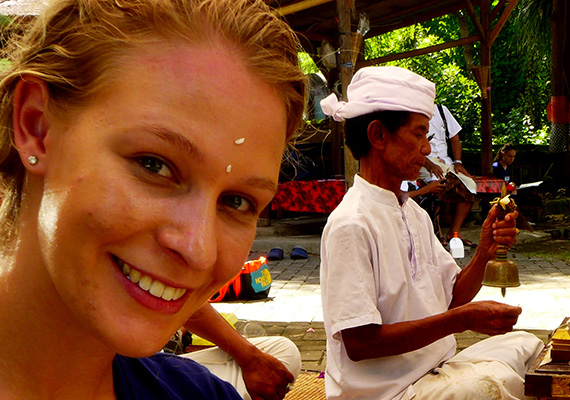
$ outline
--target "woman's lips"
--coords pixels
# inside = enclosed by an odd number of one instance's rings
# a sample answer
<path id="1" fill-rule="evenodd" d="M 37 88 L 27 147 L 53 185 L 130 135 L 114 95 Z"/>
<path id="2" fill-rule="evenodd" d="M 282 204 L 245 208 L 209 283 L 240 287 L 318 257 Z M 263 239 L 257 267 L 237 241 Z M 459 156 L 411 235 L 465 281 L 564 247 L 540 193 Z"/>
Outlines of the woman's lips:
<path id="1" fill-rule="evenodd" d="M 162 282 L 149 276 L 134 268 L 120 259 L 115 257 L 115 261 L 120 268 L 123 274 L 132 282 L 137 285 L 143 290 L 158 298 L 168 301 L 175 301 L 181 298 L 186 293 L 187 289 L 183 288 L 177 288 L 169 286 Z"/>

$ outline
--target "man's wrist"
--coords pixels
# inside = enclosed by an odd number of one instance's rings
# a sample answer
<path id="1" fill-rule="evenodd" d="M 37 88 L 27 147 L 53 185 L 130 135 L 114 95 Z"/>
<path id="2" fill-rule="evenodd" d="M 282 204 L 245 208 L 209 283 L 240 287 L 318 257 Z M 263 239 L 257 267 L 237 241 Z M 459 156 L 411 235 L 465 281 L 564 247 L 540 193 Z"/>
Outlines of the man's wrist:
<path id="1" fill-rule="evenodd" d="M 462 161 L 460 160 L 454 160 L 454 163 L 457 164 L 462 164 Z"/>

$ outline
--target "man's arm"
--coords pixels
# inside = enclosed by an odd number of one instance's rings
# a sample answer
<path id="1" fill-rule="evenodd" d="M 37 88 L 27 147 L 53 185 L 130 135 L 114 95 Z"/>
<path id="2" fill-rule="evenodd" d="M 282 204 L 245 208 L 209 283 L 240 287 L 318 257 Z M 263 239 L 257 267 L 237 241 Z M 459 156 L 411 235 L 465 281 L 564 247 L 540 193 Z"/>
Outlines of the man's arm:
<path id="1" fill-rule="evenodd" d="M 406 192 L 411 199 L 412 198 L 430 193 L 441 193 L 443 192 L 445 188 L 445 184 L 444 182 L 440 180 L 441 181 L 432 181 L 426 185 L 416 190 Z"/>
<path id="2" fill-rule="evenodd" d="M 480 290 L 486 264 L 489 260 L 494 259 L 498 244 L 502 244 L 508 247 L 512 246 L 516 241 L 517 232 L 516 225 L 516 219 L 518 216 L 518 212 L 507 214 L 504 220 L 496 220 L 497 212 L 497 204 L 490 209 L 481 231 L 479 245 L 471 260 L 462 270 L 457 277 L 453 293 L 453 298 L 450 308 L 456 307 L 471 301 Z"/>
<path id="3" fill-rule="evenodd" d="M 469 330 L 490 335 L 502 334 L 511 331 L 521 312 L 521 308 L 491 301 L 483 301 L 471 303 L 422 319 L 391 324 L 376 325 L 372 324 L 343 330 L 341 334 L 349 357 L 353 361 L 358 361 L 402 354 L 419 349 L 451 334 L 458 333 Z"/>
<path id="4" fill-rule="evenodd" d="M 215 344 L 230 355 L 238 364 L 241 368 L 247 389 L 253 400 L 260 399 L 282 399 L 286 393 L 287 384 L 294 381 L 294 377 L 280 361 L 268 354 L 263 352 L 248 341 L 227 322 L 210 304 L 206 303 L 190 317 L 184 325 L 186 329 Z"/>
<path id="5" fill-rule="evenodd" d="M 462 146 L 461 142 L 459 138 L 459 134 L 457 134 L 449 139 L 450 140 L 454 157 L 454 168 L 456 172 L 460 172 L 467 176 L 471 177 L 471 176 L 464 167 L 461 162 L 462 158 Z"/>

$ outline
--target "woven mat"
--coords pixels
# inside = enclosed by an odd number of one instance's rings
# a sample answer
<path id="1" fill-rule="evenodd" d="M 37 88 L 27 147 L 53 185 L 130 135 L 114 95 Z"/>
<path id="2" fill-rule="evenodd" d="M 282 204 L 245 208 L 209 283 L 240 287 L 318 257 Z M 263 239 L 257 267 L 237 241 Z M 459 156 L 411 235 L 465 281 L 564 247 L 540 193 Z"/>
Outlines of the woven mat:
<path id="1" fill-rule="evenodd" d="M 324 378 L 318 378 L 319 373 L 307 372 L 302 372 L 297 378 L 291 391 L 285 396 L 285 400 L 326 400 Z"/>

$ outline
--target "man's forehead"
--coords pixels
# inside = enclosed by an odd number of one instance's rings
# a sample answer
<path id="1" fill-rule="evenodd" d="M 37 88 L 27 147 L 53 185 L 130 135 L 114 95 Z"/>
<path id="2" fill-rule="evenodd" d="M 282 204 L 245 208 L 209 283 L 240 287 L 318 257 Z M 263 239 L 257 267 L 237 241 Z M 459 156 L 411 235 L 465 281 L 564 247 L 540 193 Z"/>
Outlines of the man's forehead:
<path id="1" fill-rule="evenodd" d="M 424 129 L 429 129 L 429 118 L 426 116 L 422 114 L 418 113 L 411 113 L 409 118 L 408 121 L 408 125 L 413 128 Z"/>

